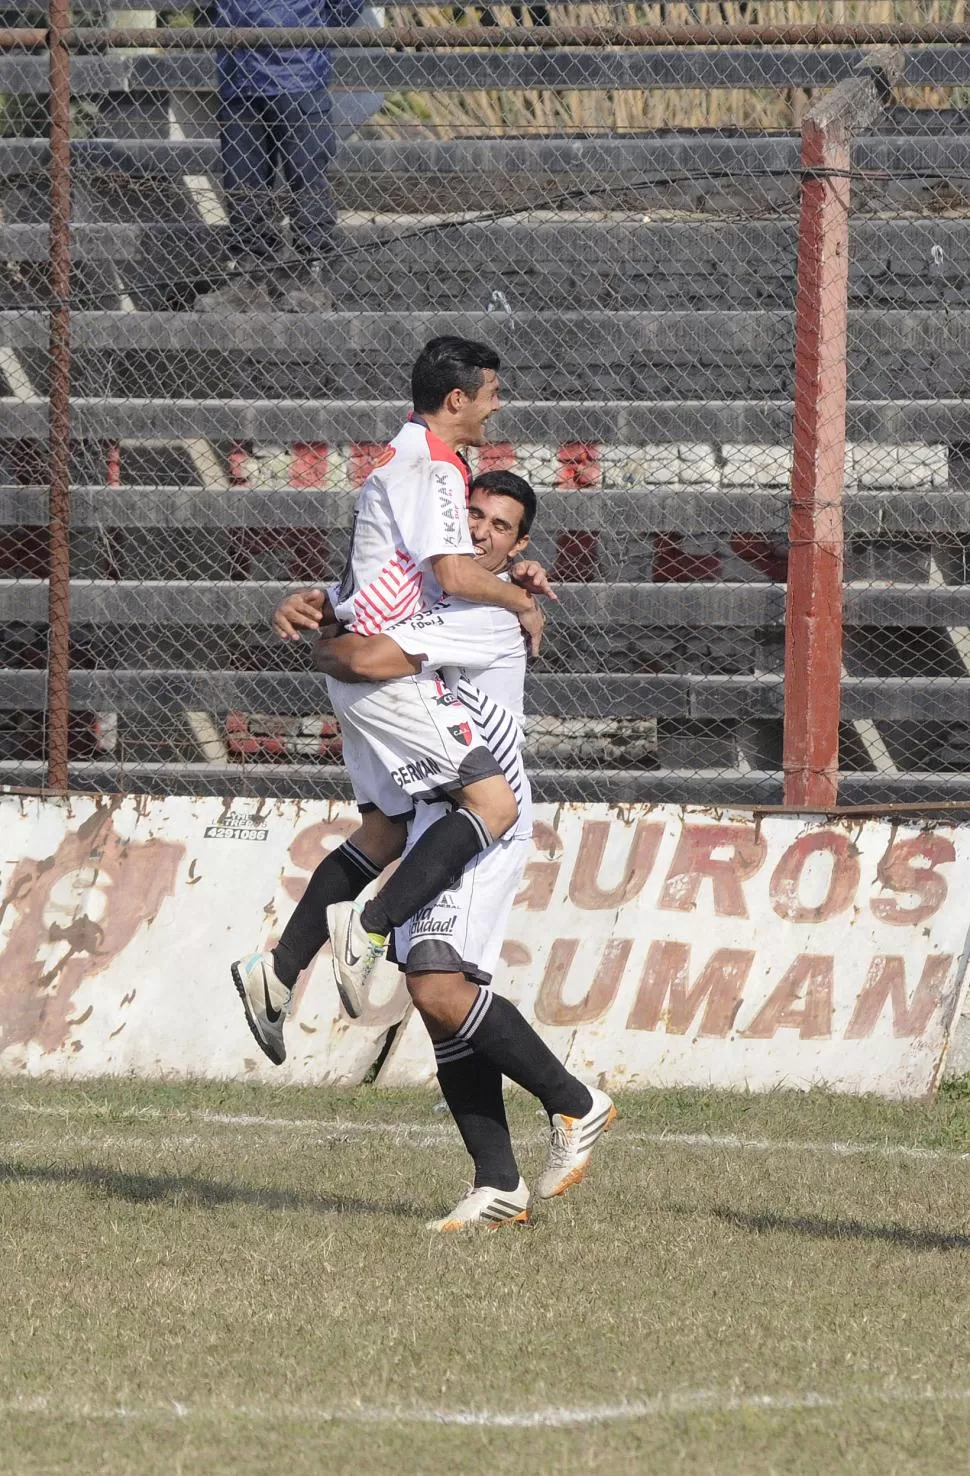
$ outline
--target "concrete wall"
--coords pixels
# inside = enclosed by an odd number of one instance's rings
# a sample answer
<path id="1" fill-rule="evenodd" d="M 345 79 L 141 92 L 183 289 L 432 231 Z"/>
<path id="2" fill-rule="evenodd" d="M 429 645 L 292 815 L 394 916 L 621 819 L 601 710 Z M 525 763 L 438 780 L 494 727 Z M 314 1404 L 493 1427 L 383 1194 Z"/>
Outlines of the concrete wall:
<path id="1" fill-rule="evenodd" d="M 533 854 L 512 918 L 497 987 L 514 999 L 579 1074 L 617 1086 L 683 1085 L 762 1089 L 823 1084 L 839 1090 L 914 1097 L 931 1092 L 943 1071 L 951 1028 L 962 1007 L 970 917 L 959 879 L 970 858 L 970 829 L 818 821 L 701 809 L 540 805 Z M 84 796 L 67 800 L 0 797 L 0 1072 L 79 1077 L 112 1072 L 355 1084 L 376 1060 L 390 1026 L 404 1019 L 377 1079 L 387 1085 L 427 1082 L 434 1071 L 431 1053 L 396 971 L 387 965 L 376 981 L 368 1014 L 355 1024 L 340 1014 L 325 954 L 301 980 L 287 1031 L 289 1060 L 277 1071 L 255 1050 L 228 975 L 229 960 L 273 941 L 317 861 L 355 827 L 353 808 L 316 802 Z"/>

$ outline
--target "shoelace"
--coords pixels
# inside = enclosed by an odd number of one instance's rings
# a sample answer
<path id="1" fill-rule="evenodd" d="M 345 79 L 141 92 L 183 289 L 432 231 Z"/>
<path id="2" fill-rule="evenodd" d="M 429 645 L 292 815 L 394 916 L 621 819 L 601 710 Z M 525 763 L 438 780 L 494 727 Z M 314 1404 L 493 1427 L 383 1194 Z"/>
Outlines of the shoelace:
<path id="1" fill-rule="evenodd" d="M 362 983 L 366 981 L 379 961 L 385 957 L 387 945 L 379 946 L 368 938 L 367 951 L 365 955 Z"/>
<path id="2" fill-rule="evenodd" d="M 560 1123 L 553 1127 L 549 1153 L 550 1166 L 558 1166 L 564 1163 L 569 1154 L 569 1138 L 566 1130 Z"/>

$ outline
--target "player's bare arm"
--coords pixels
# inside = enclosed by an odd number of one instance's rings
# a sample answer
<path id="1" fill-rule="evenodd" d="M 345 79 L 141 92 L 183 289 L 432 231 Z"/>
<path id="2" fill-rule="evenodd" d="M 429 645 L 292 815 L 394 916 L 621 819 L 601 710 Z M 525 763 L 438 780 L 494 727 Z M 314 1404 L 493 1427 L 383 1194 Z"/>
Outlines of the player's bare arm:
<path id="1" fill-rule="evenodd" d="M 546 619 L 540 607 L 535 602 L 530 610 L 518 617 L 526 642 L 529 655 L 534 658 L 539 656 Z"/>
<path id="2" fill-rule="evenodd" d="M 318 587 L 293 592 L 282 600 L 274 611 L 271 622 L 272 629 L 283 640 L 299 640 L 303 630 L 319 630 L 322 625 L 333 621 L 333 613 L 327 594 Z"/>
<path id="3" fill-rule="evenodd" d="M 333 640 L 320 640 L 314 649 L 314 663 L 317 669 L 336 680 L 346 682 L 378 682 L 420 673 L 423 664 L 419 657 L 409 656 L 388 636 L 361 636 L 346 633 Z"/>
<path id="4" fill-rule="evenodd" d="M 520 583 L 502 580 L 482 567 L 481 561 L 465 554 L 441 554 L 429 560 L 435 578 L 445 593 L 472 603 L 494 605 L 508 610 L 520 616 L 530 612 L 534 604 L 534 597 L 531 591 Z M 544 588 L 536 589 L 539 593 L 555 599 L 547 580 Z"/>

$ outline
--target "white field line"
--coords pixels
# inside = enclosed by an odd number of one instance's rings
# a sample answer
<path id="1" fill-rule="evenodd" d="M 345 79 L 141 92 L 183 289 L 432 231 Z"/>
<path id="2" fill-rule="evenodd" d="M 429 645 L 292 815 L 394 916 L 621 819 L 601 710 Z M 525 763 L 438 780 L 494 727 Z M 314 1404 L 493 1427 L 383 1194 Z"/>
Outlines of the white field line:
<path id="1" fill-rule="evenodd" d="M 873 1156 L 919 1161 L 970 1162 L 970 1152 L 888 1142 L 845 1140 L 812 1140 L 756 1138 L 733 1134 L 646 1132 L 623 1128 L 622 1123 L 613 1141 L 619 1144 L 645 1144 L 650 1146 L 786 1154 L 802 1153 L 840 1157 Z M 337 1119 L 297 1119 L 206 1111 L 167 1112 L 152 1107 L 132 1111 L 133 1121 L 179 1120 L 232 1128 L 312 1132 L 323 1142 L 358 1136 L 377 1136 L 402 1140 L 412 1147 L 436 1147 L 455 1143 L 455 1131 L 449 1126 L 438 1128 L 418 1122 L 388 1122 L 366 1123 Z M 108 1116 L 107 1110 L 93 1105 L 64 1109 L 17 1102 L 15 1110 L 25 1114 L 56 1117 L 67 1123 L 75 1118 Z M 118 1146 L 126 1142 L 196 1142 L 196 1138 L 155 1140 L 115 1137 L 105 1141 Z M 534 1131 L 515 1135 L 519 1142 L 535 1143 L 548 1141 L 548 1134 Z"/>
<path id="2" fill-rule="evenodd" d="M 0 1414 L 40 1420 L 86 1422 L 120 1421 L 173 1422 L 214 1419 L 267 1422 L 298 1422 L 318 1424 L 422 1425 L 514 1429 L 567 1429 L 581 1426 L 640 1421 L 693 1413 L 724 1414 L 834 1409 L 867 1402 L 890 1406 L 970 1403 L 970 1389 L 888 1388 L 861 1388 L 832 1395 L 811 1391 L 742 1394 L 716 1390 L 679 1391 L 616 1403 L 571 1408 L 554 1406 L 515 1410 L 446 1409 L 424 1406 L 367 1406 L 334 1407 L 270 1405 L 193 1404 L 175 1400 L 149 1405 L 94 1405 L 47 1395 L 0 1402 Z"/>

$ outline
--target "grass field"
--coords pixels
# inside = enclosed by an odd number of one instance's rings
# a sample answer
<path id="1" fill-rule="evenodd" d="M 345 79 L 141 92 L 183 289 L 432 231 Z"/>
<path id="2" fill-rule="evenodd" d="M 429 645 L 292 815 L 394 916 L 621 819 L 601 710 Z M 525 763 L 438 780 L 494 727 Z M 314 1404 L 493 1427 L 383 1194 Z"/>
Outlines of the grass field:
<path id="1" fill-rule="evenodd" d="M 316 1473 L 707 1472 L 954 1472 L 970 1467 L 970 1100 L 954 1091 L 932 1106 L 776 1094 L 762 1098 L 667 1092 L 629 1098 L 586 1183 L 524 1228 L 435 1239 L 422 1226 L 453 1203 L 466 1174 L 461 1144 L 428 1095 L 110 1083 L 72 1087 L 23 1082 L 0 1087 L 0 1241 L 1 1245 L 0 1472 L 7 1473 Z M 527 1176 L 543 1158 L 542 1122 L 521 1096 L 510 1103 Z"/>

